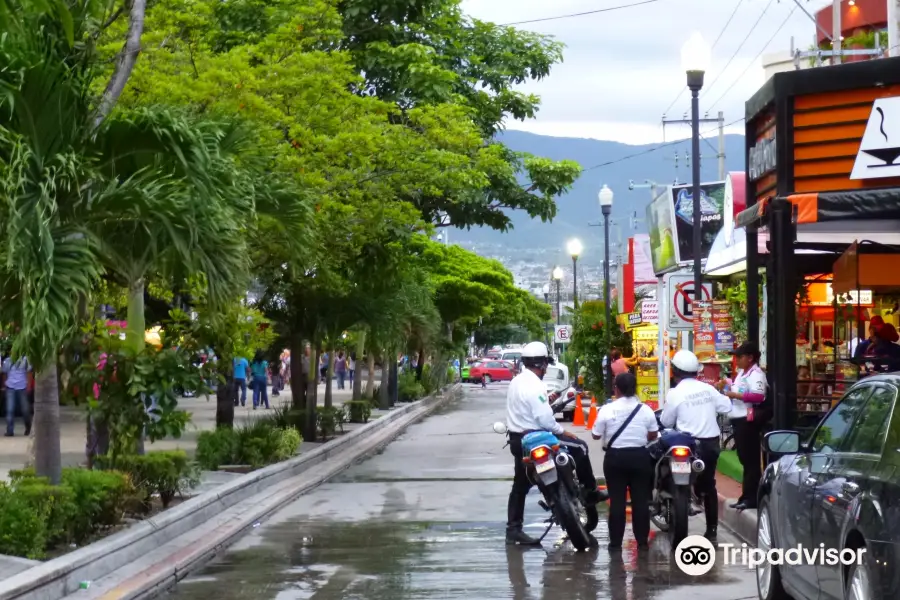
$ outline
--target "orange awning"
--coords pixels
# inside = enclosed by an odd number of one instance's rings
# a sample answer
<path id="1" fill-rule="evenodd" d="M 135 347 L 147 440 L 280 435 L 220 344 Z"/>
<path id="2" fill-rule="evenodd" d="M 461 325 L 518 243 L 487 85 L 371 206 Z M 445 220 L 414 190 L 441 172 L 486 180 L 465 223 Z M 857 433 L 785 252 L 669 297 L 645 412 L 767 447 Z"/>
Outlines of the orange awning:
<path id="1" fill-rule="evenodd" d="M 853 290 L 868 290 L 883 293 L 900 290 L 900 271 L 895 267 L 899 256 L 895 254 L 859 254 L 859 243 L 853 243 L 834 264 L 834 274 L 832 286 L 835 293 L 847 293 Z"/>

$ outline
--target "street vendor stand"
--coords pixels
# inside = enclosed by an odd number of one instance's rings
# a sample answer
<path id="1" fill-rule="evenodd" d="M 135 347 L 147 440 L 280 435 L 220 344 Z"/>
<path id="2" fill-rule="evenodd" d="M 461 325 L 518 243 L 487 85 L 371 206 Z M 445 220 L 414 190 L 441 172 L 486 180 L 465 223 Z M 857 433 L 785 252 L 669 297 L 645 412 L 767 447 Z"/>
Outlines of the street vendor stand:
<path id="1" fill-rule="evenodd" d="M 872 292 L 864 278 L 846 275 L 846 267 L 834 266 L 850 248 L 858 256 L 888 255 L 895 266 L 900 258 L 900 165 L 893 162 L 900 157 L 900 57 L 844 65 L 777 73 L 746 104 L 747 176 L 747 209 L 736 217 L 736 227 L 746 227 L 748 303 L 748 339 L 759 340 L 758 288 L 760 267 L 765 269 L 768 301 L 767 372 L 776 428 L 801 427 L 804 406 L 798 407 L 798 309 L 802 291 L 814 282 L 831 283 L 835 295 L 856 291 L 856 307 L 849 310 L 858 335 L 865 337 L 865 321 L 872 316 L 870 307 L 862 307 L 861 292 Z M 820 391 L 820 405 L 830 406 L 844 386 L 838 384 L 837 373 L 853 374 L 838 364 L 845 360 L 840 350 L 845 341 L 837 327 L 832 327 L 830 348 L 835 365 Z M 885 271 L 884 276 L 900 277 L 896 268 Z M 832 309 L 840 309 L 835 298 Z M 801 405 L 812 404 L 807 397 Z"/>

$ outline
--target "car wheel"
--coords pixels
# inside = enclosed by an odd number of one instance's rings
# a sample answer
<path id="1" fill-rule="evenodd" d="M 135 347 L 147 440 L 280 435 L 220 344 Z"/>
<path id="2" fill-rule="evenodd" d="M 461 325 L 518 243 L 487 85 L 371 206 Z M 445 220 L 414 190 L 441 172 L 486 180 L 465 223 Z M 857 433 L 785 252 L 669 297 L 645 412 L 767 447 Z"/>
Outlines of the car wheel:
<path id="1" fill-rule="evenodd" d="M 756 569 L 758 593 L 760 600 L 791 600 L 782 584 L 779 568 L 764 560 Z M 759 505 L 757 525 L 757 548 L 765 554 L 773 547 L 773 527 L 770 509 L 768 505 L 768 498 L 763 498 Z"/>
<path id="2" fill-rule="evenodd" d="M 864 559 L 863 564 L 853 565 L 850 569 L 845 597 L 848 600 L 871 600 L 875 597 L 872 590 L 871 578 L 868 567 Z"/>
<path id="3" fill-rule="evenodd" d="M 490 375 L 489 374 L 485 374 L 483 377 L 484 383 L 487 384 L 491 383 L 492 379 Z"/>

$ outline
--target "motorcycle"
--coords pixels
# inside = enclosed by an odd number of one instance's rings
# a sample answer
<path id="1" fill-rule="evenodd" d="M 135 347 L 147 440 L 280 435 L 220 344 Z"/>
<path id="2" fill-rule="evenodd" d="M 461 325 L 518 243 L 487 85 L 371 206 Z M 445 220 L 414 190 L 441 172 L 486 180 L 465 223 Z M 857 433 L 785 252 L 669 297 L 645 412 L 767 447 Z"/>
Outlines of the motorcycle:
<path id="1" fill-rule="evenodd" d="M 705 468 L 705 464 L 699 457 L 699 450 L 696 442 L 692 436 L 678 431 L 664 428 L 660 422 L 660 436 L 649 447 L 654 466 L 654 475 L 651 505 L 651 522 L 663 532 L 670 532 L 671 546 L 673 550 L 688 534 L 688 518 L 696 512 L 692 509 L 693 497 L 692 490 L 698 476 Z M 658 422 L 661 410 L 655 412 Z"/>
<path id="2" fill-rule="evenodd" d="M 590 534 L 598 525 L 599 516 L 596 505 L 586 504 L 581 496 L 583 487 L 575 471 L 575 461 L 559 438 L 547 431 L 536 431 L 525 434 L 522 439 L 523 458 L 530 481 L 538 487 L 544 497 L 538 504 L 551 515 L 547 520 L 548 526 L 541 540 L 555 523 L 560 525 L 577 550 L 583 551 L 589 548 L 594 540 Z M 555 414 L 562 411 L 576 398 L 575 390 L 570 390 L 550 404 Z M 495 433 L 508 434 L 506 425 L 500 421 L 492 425 Z"/>

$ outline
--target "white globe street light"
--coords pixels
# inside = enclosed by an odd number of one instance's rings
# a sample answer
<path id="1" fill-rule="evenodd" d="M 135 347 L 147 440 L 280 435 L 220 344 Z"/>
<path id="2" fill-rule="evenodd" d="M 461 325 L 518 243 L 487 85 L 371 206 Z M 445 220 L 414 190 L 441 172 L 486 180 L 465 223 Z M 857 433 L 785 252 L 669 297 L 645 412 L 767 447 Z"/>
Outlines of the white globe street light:
<path id="1" fill-rule="evenodd" d="M 604 184 L 598 194 L 599 201 L 604 219 L 605 252 L 604 259 L 604 283 L 605 329 L 607 346 L 608 350 L 611 343 L 610 333 L 611 329 L 610 273 L 609 221 L 614 195 L 611 189 Z M 607 367 L 604 377 L 605 390 L 607 399 L 612 397 L 612 381 L 611 360 L 607 358 Z"/>
<path id="2" fill-rule="evenodd" d="M 583 250 L 583 246 L 579 239 L 575 238 L 570 240 L 567 244 L 567 251 L 572 257 L 576 259 L 580 255 Z"/>

